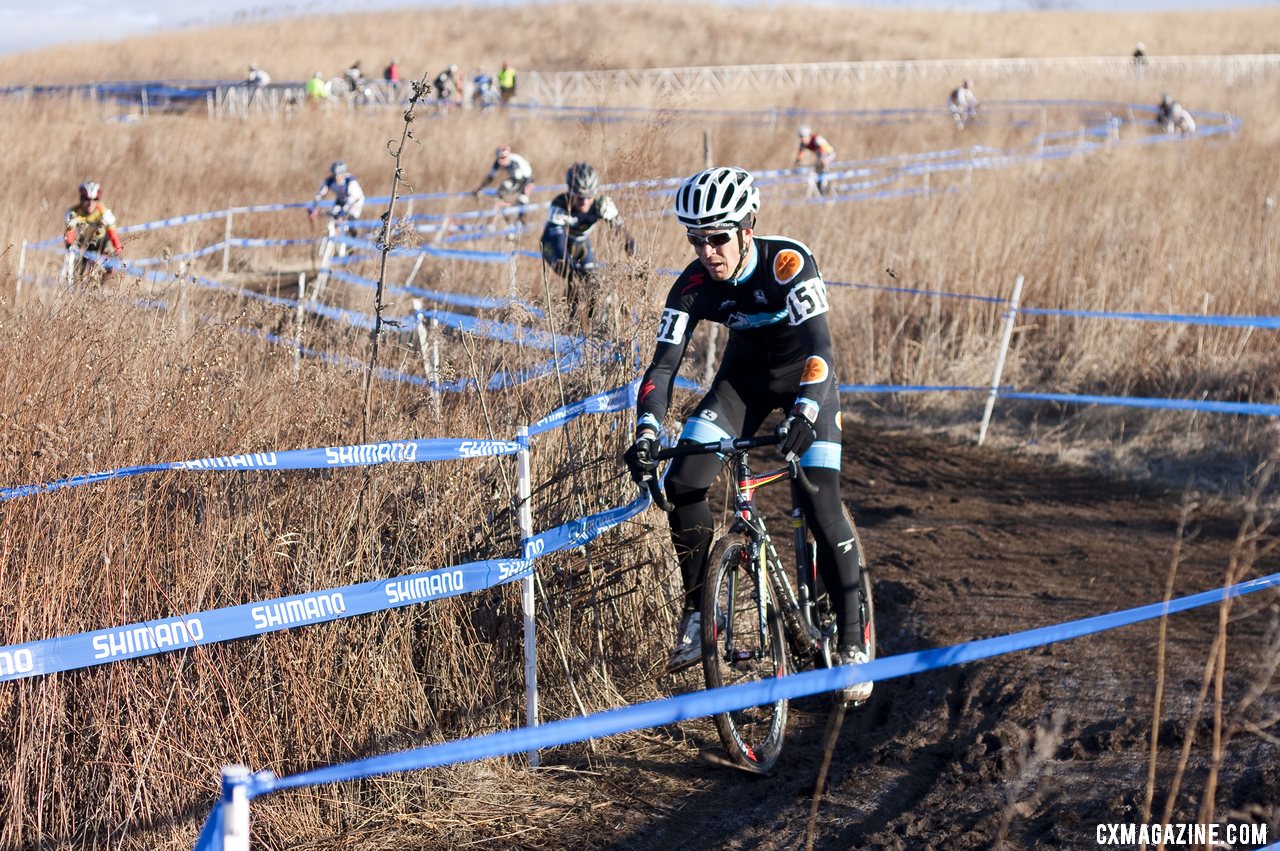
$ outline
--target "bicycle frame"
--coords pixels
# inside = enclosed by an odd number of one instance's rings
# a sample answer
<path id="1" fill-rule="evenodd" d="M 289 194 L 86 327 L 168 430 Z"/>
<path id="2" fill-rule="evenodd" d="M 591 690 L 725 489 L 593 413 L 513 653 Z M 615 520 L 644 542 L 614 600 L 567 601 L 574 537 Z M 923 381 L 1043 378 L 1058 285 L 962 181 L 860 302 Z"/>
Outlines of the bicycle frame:
<path id="1" fill-rule="evenodd" d="M 783 603 L 779 608 L 795 651 L 809 656 L 820 650 L 823 634 L 814 617 L 813 606 L 816 594 L 810 592 L 816 588 L 816 569 L 808 543 L 806 522 L 800 507 L 797 478 L 787 466 L 755 474 L 750 468 L 748 451 L 740 451 L 734 454 L 734 493 L 736 518 L 729 532 L 744 534 L 750 543 L 749 554 L 758 567 L 758 575 L 767 577 L 773 597 Z M 796 564 L 796 585 L 788 581 L 779 556 L 763 518 L 754 506 L 754 492 L 759 488 L 784 479 L 789 480 L 792 492 L 792 508 L 791 515 Z"/>
<path id="2" fill-rule="evenodd" d="M 673 448 L 659 453 L 659 461 L 685 454 L 712 453 L 729 454 L 733 460 L 733 481 L 736 518 L 729 531 L 743 534 L 747 538 L 749 555 L 756 569 L 757 582 L 763 585 L 759 577 L 768 577 L 767 587 L 758 587 L 757 592 L 763 600 L 767 594 L 780 603 L 778 607 L 795 656 L 815 656 L 822 652 L 825 635 L 815 618 L 816 594 L 816 566 L 808 543 L 807 528 L 800 501 L 800 488 L 815 492 L 798 463 L 758 473 L 753 472 L 749 465 L 749 449 L 777 444 L 775 437 L 733 439 Z M 791 513 L 796 569 L 796 587 L 789 581 L 764 520 L 755 508 L 754 493 L 759 488 L 784 479 L 790 480 L 792 507 Z M 648 487 L 657 504 L 665 510 L 672 510 L 656 481 L 650 479 Z M 763 635 L 767 624 L 759 624 Z"/>

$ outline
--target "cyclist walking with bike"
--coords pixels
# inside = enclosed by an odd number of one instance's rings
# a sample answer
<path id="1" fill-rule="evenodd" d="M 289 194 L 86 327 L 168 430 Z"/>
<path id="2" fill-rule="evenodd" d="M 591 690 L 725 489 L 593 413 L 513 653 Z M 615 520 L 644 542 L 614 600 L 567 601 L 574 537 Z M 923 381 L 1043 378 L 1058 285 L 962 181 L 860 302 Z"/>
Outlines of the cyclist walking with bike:
<path id="1" fill-rule="evenodd" d="M 658 328 L 656 349 L 639 387 L 636 440 L 623 457 L 636 481 L 646 483 L 656 475 L 659 431 L 669 406 L 675 378 L 698 321 L 707 320 L 727 325 L 731 333 L 712 386 L 683 427 L 680 443 L 700 443 L 753 435 L 775 409 L 787 415 L 777 430 L 781 455 L 799 463 L 818 492 L 800 494 L 801 509 L 815 537 L 817 567 L 830 596 L 839 630 L 838 656 L 842 665 L 869 662 L 870 623 L 863 623 L 861 547 L 840 498 L 840 409 L 825 287 L 812 254 L 804 244 L 791 238 L 754 234 L 760 195 L 751 174 L 740 168 L 720 167 L 705 170 L 687 179 L 676 192 L 675 211 L 697 256 L 671 286 Z M 684 612 L 666 670 L 675 672 L 701 659 L 700 592 L 705 578 L 714 524 L 706 496 L 722 465 L 719 459 L 705 454 L 675 458 L 666 477 L 666 495 L 675 508 L 670 515 L 671 534 L 684 586 Z M 850 685 L 842 696 L 847 701 L 865 700 L 873 690 L 871 682 Z"/>
<path id="2" fill-rule="evenodd" d="M 308 215 L 312 220 L 317 216 L 319 203 L 329 194 L 333 194 L 333 205 L 329 213 L 335 228 L 343 221 L 347 222 L 346 230 L 349 235 L 354 235 L 355 231 L 350 222 L 359 218 L 365 201 L 365 195 L 358 181 L 343 161 L 334 161 L 330 173 L 325 179 L 308 208 Z"/>

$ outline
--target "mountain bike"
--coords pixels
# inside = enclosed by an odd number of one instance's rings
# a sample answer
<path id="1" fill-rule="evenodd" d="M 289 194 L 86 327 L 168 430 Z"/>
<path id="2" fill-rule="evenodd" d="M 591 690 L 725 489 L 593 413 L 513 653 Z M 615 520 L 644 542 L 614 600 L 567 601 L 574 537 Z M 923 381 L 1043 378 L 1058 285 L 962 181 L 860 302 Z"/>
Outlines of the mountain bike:
<path id="1" fill-rule="evenodd" d="M 816 568 L 816 546 L 801 510 L 800 488 L 817 493 L 797 461 L 761 473 L 751 470 L 748 454 L 751 449 L 778 444 L 778 437 L 774 435 L 681 445 L 659 451 L 657 461 L 695 454 L 720 454 L 731 468 L 736 518 L 727 532 L 712 547 L 703 584 L 701 609 L 703 669 L 708 689 L 785 675 L 811 664 L 830 667 L 835 659 L 838 639 L 835 615 Z M 736 766 L 758 774 L 770 771 L 781 754 L 789 701 L 781 699 L 768 704 L 716 715 L 715 721 L 722 744 Z M 783 480 L 790 481 L 795 583 L 794 587 L 753 498 L 757 488 Z M 863 637 L 869 656 L 874 660 L 876 649 L 872 587 L 856 526 L 845 507 L 860 563 Z M 646 483 L 656 504 L 665 511 L 672 509 L 655 478 Z"/>

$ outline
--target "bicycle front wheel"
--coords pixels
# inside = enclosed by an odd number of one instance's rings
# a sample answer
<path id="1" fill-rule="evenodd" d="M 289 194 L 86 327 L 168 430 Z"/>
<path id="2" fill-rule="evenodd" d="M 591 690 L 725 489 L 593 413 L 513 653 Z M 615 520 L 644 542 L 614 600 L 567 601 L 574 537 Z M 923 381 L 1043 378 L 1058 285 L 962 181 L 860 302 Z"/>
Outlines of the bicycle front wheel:
<path id="1" fill-rule="evenodd" d="M 707 563 L 708 575 L 703 588 L 702 623 L 703 664 L 708 689 L 783 676 L 788 672 L 784 631 L 779 612 L 773 604 L 767 580 L 751 557 L 746 537 L 733 534 L 718 541 Z M 780 755 L 786 723 L 787 701 L 783 699 L 757 706 L 719 714 L 714 717 L 722 743 L 735 764 L 759 774 L 770 771 Z"/>

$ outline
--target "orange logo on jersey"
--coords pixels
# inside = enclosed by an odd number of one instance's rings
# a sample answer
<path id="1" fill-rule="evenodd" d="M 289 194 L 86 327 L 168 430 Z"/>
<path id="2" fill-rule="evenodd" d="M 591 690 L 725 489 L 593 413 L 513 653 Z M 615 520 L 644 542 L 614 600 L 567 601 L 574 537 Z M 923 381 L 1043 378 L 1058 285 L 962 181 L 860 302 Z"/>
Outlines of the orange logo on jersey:
<path id="1" fill-rule="evenodd" d="M 811 356 L 806 361 L 802 375 L 799 383 L 802 385 L 815 384 L 820 383 L 826 380 L 829 374 L 829 367 L 825 360 L 816 356 Z"/>
<path id="2" fill-rule="evenodd" d="M 802 269 L 804 265 L 804 259 L 800 253 L 792 249 L 784 249 L 775 256 L 773 266 L 775 278 L 780 284 L 785 284 L 792 280 Z"/>

